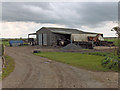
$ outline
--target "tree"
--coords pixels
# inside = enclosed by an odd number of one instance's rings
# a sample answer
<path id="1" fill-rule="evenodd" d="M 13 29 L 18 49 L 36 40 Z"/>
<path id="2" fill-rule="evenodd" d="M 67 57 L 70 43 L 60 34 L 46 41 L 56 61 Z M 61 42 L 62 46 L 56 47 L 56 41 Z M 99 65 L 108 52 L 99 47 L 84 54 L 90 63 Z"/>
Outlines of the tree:
<path id="1" fill-rule="evenodd" d="M 117 43 L 117 44 L 114 45 L 117 47 L 118 47 L 116 51 L 115 49 L 115 53 L 114 55 L 110 54 L 112 55 L 107 55 L 105 59 L 103 59 L 102 64 L 105 68 L 110 68 L 108 69 L 114 70 L 119 72 L 120 70 L 120 29 L 117 25 L 117 27 L 114 27 L 110 30 L 112 31 L 116 31 L 116 33 L 118 37 L 117 41 L 116 39 Z M 117 54 L 116 52 L 117 51 Z"/>
<path id="2" fill-rule="evenodd" d="M 112 31 L 116 31 L 116 33 L 118 36 L 118 47 L 117 54 L 120 58 L 120 27 L 116 26 L 117 27 L 114 27 L 110 30 Z"/>

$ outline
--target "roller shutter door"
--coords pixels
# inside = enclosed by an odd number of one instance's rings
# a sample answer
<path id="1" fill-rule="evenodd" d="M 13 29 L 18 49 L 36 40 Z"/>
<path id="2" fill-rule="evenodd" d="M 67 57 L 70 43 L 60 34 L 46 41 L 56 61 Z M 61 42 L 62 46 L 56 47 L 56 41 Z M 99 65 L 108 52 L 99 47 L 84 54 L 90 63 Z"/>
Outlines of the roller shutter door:
<path id="1" fill-rule="evenodd" d="M 39 45 L 43 46 L 42 45 L 42 34 L 40 34 L 38 35 L 39 39 L 38 38 L 39 41 Z"/>
<path id="2" fill-rule="evenodd" d="M 43 34 L 43 45 L 47 45 L 47 34 Z"/>

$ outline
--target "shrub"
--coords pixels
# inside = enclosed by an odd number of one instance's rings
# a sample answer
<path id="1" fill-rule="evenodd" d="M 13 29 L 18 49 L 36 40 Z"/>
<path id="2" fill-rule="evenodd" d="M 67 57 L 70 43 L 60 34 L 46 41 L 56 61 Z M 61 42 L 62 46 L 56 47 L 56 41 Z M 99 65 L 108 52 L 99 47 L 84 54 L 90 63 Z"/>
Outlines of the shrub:
<path id="1" fill-rule="evenodd" d="M 116 71 L 118 71 L 118 64 L 119 58 L 116 54 L 115 56 L 114 53 L 107 53 L 100 52 L 96 52 L 92 53 L 87 53 L 91 55 L 97 55 L 106 57 L 101 61 L 101 65 L 105 68 L 110 69 Z"/>
<path id="2" fill-rule="evenodd" d="M 114 57 L 106 56 L 104 60 L 102 60 L 101 65 L 106 68 L 109 69 L 116 71 L 118 71 L 118 57 Z"/>

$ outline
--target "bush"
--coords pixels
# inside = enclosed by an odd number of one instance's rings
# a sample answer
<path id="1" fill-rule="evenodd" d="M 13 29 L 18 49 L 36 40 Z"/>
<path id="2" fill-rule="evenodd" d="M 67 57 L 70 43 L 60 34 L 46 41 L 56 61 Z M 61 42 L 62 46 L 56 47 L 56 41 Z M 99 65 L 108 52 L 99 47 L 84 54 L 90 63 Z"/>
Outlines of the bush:
<path id="1" fill-rule="evenodd" d="M 104 68 L 109 69 L 114 71 L 118 71 L 118 63 L 119 59 L 117 55 L 114 55 L 114 53 L 107 53 L 99 52 L 95 52 L 93 53 L 89 53 L 87 54 L 93 55 L 104 56 L 105 57 L 101 62 L 101 64 Z"/>
<path id="2" fill-rule="evenodd" d="M 110 69 L 116 71 L 118 71 L 118 57 L 112 57 L 106 56 L 104 60 L 102 60 L 101 65 L 105 68 Z"/>
<path id="3" fill-rule="evenodd" d="M 114 43 L 116 45 L 114 46 L 119 46 L 120 44 L 120 39 L 116 39 Z"/>

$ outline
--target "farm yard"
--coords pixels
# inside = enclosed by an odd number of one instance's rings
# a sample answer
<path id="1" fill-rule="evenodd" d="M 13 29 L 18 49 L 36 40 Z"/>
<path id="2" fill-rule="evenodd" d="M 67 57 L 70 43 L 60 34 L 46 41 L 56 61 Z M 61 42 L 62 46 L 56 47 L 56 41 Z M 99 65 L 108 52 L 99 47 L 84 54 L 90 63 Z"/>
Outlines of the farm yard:
<path id="1" fill-rule="evenodd" d="M 58 45 L 53 46 L 47 45 L 37 45 L 36 41 L 33 40 L 35 39 L 28 38 L 28 40 L 26 39 L 13 39 L 3 40 L 3 45 L 5 46 L 5 50 L 6 60 L 11 60 L 8 64 L 9 67 L 4 68 L 3 71 L 3 85 L 2 83 L 3 88 L 117 88 L 118 86 L 118 65 L 116 61 L 117 59 L 118 59 L 115 54 L 115 50 L 118 48 L 115 45 L 107 45 L 109 41 L 108 39 L 107 43 L 96 39 L 100 36 L 98 34 L 97 36 L 92 38 L 93 39 L 100 41 L 98 42 L 92 44 L 96 44 L 97 45 L 92 45 L 91 42 L 70 42 L 66 44 L 68 45 L 63 45 L 61 44 L 65 41 L 60 41 Z M 99 43 L 99 42 L 103 42 L 104 45 L 97 44 Z M 112 43 L 113 44 L 117 41 L 116 40 Z M 111 61 L 115 61 L 114 63 L 111 63 Z M 44 43 L 42 42 L 42 44 L 46 44 Z M 44 40 L 45 38 L 41 39 Z M 54 80 L 52 79 L 55 78 Z M 111 44 L 111 40 L 110 43 Z"/>
<path id="2" fill-rule="evenodd" d="M 72 52 L 59 51 L 62 50 L 58 48 L 46 47 L 32 46 L 8 47 L 6 46 L 5 48 L 6 54 L 13 58 L 15 61 L 15 68 L 13 72 L 3 80 L 3 85 L 1 85 L 5 88 L 9 87 L 14 88 L 39 88 L 43 87 L 43 88 L 47 87 L 48 88 L 58 88 L 56 87 L 71 88 L 75 87 L 78 88 L 102 88 L 100 87 L 107 88 L 116 88 L 118 85 L 118 81 L 117 83 L 118 77 L 118 73 L 107 69 L 105 69 L 100 65 L 101 63 L 100 61 L 104 58 L 103 56 L 99 56 L 93 55 L 82 54 L 78 52 Z M 90 49 L 84 49 L 80 51 L 83 53 L 97 51 L 97 50 Z M 33 51 L 39 48 L 41 51 L 42 52 L 37 54 L 41 56 L 38 56 L 33 54 Z M 104 51 L 113 51 L 108 49 Z M 98 50 L 102 52 L 104 50 Z M 64 60 L 69 60 L 68 62 Z M 53 77 L 55 78 L 53 81 Z M 81 55 L 81 59 L 80 57 Z M 98 63 L 97 61 L 98 59 Z"/>
<path id="3" fill-rule="evenodd" d="M 63 90 L 70 89 L 83 89 L 94 90 L 98 89 L 103 90 L 116 90 L 120 88 L 119 79 L 120 65 L 119 67 L 120 61 L 120 29 L 119 25 L 120 13 L 118 13 L 120 7 L 120 3 L 116 0 L 113 2 L 106 1 L 106 2 L 94 0 L 94 2 L 82 1 L 76 0 L 76 2 L 70 1 L 65 0 L 64 2 L 57 2 L 54 0 L 49 0 L 46 2 L 5 2 L 1 3 L 2 9 L 2 23 L 1 21 L 2 26 L 0 36 L 0 63 L 2 67 L 0 67 L 0 85 L 2 85 L 2 89 L 34 89 L 51 89 L 49 90 L 58 89 L 65 89 Z"/>

